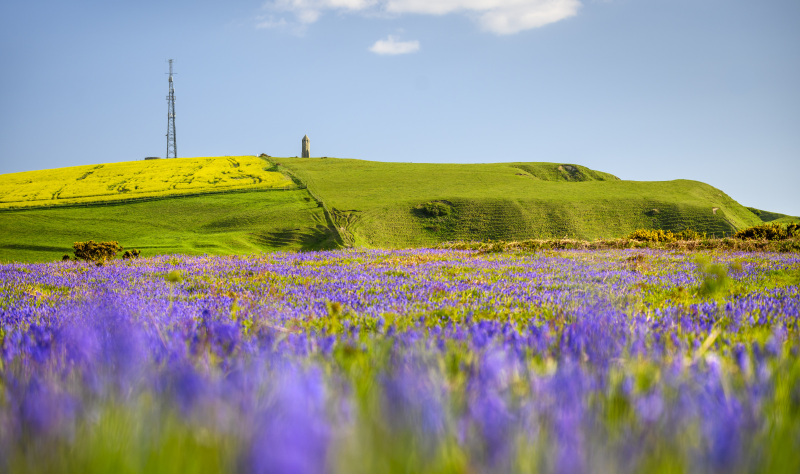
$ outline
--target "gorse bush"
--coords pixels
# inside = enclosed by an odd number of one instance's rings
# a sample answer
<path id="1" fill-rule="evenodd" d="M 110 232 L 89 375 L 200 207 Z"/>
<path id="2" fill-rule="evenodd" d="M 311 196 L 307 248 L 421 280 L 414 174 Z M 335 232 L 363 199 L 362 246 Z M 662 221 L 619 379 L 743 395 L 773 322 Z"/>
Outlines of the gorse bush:
<path id="1" fill-rule="evenodd" d="M 679 232 L 675 233 L 671 231 L 665 231 L 661 229 L 638 229 L 627 236 L 628 239 L 646 242 L 652 242 L 663 243 L 681 241 L 687 241 L 702 240 L 706 238 L 706 233 L 700 233 L 691 229 L 685 229 Z"/>
<path id="2" fill-rule="evenodd" d="M 627 236 L 628 239 L 647 242 L 671 242 L 675 240 L 674 236 L 671 232 L 658 229 L 637 229 Z"/>
<path id="3" fill-rule="evenodd" d="M 115 258 L 117 254 L 117 252 L 123 250 L 123 247 L 119 245 L 117 241 L 103 242 L 95 242 L 91 240 L 87 242 L 75 242 L 73 246 L 76 259 L 99 262 Z"/>
<path id="4" fill-rule="evenodd" d="M 785 226 L 778 223 L 766 223 L 761 225 L 748 228 L 740 231 L 735 234 L 735 238 L 742 239 L 765 240 L 782 240 L 800 237 L 800 224 L 792 223 Z"/>
<path id="5" fill-rule="evenodd" d="M 681 241 L 699 240 L 703 240 L 707 238 L 706 233 L 701 233 L 696 231 L 688 228 L 674 234 L 676 238 L 676 240 Z"/>
<path id="6" fill-rule="evenodd" d="M 124 252 L 123 256 L 122 254 L 122 259 L 135 259 L 140 257 L 140 251 L 136 249 L 132 249 Z"/>

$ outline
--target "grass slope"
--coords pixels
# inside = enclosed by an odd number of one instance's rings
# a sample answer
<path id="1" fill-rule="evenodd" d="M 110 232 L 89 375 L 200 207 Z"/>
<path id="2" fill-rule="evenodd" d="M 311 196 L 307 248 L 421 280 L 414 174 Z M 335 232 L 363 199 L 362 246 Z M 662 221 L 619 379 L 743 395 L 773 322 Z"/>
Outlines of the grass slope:
<path id="1" fill-rule="evenodd" d="M 66 204 L 190 194 L 236 189 L 293 188 L 292 181 L 280 173 L 268 170 L 269 164 L 261 158 L 250 156 L 236 157 L 186 158 L 113 163 L 26 172 L 0 175 L 0 208 L 47 206 Z"/>
<path id="2" fill-rule="evenodd" d="M 800 222 L 800 217 L 756 209 L 757 208 L 748 207 L 747 209 L 754 213 L 760 220 L 766 223 L 768 222 L 786 224 Z"/>
<path id="3" fill-rule="evenodd" d="M 355 245 L 390 247 L 430 245 L 449 240 L 463 240 L 547 238 L 567 236 L 586 239 L 619 237 L 637 228 L 662 228 L 668 230 L 681 230 L 687 227 L 720 236 L 761 222 L 754 214 L 714 187 L 695 181 L 642 182 L 622 181 L 613 176 L 578 166 L 547 163 L 438 164 L 383 163 L 357 160 L 281 158 L 270 160 L 289 170 L 307 185 L 310 191 L 325 203 L 337 225 L 345 230 Z M 419 207 L 434 200 L 445 204 L 451 211 L 448 215 L 428 216 Z"/>
<path id="4" fill-rule="evenodd" d="M 116 240 L 126 248 L 137 248 L 146 256 L 158 254 L 242 254 L 280 249 L 307 250 L 337 247 L 336 235 L 327 224 L 323 212 L 304 190 L 276 190 L 162 199 L 145 202 L 83 207 L 70 206 L 59 208 L 0 211 L 0 261 L 43 261 L 60 259 L 63 254 L 72 254 L 72 242 L 90 240 Z"/>

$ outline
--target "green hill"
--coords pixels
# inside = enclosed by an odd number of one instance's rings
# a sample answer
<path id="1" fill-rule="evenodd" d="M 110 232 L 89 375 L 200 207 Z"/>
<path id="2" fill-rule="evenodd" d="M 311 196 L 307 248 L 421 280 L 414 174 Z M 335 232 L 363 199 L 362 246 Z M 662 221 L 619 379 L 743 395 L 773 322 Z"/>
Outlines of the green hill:
<path id="1" fill-rule="evenodd" d="M 371 162 L 358 160 L 283 158 L 271 160 L 293 174 L 325 204 L 344 237 L 355 245 L 387 247 L 430 245 L 449 240 L 522 239 L 536 237 L 574 237 L 586 239 L 622 236 L 638 228 L 661 228 L 667 230 L 690 228 L 720 236 L 760 223 L 754 214 L 716 188 L 696 181 L 639 182 L 618 180 L 615 176 L 574 165 L 543 163 L 460 164 L 420 164 Z M 446 206 L 445 215 L 432 215 L 423 209 L 426 204 L 435 202 Z"/>
<path id="2" fill-rule="evenodd" d="M 714 187 L 695 181 L 644 182 L 622 181 L 612 175 L 571 164 L 539 163 L 467 164 L 382 163 L 350 159 L 225 157 L 215 158 L 144 161 L 106 165 L 105 173 L 96 167 L 78 167 L 0 176 L 0 238 L 0 260 L 49 261 L 71 252 L 72 242 L 87 240 L 117 240 L 127 248 L 139 248 L 144 255 L 172 253 L 245 254 L 259 251 L 333 248 L 344 245 L 376 247 L 426 246 L 453 240 L 511 240 L 568 236 L 586 239 L 620 237 L 637 228 L 694 229 L 718 236 L 761 223 L 757 216 Z"/>
<path id="3" fill-rule="evenodd" d="M 246 254 L 261 251 L 288 249 L 303 249 L 310 250 L 338 247 L 336 236 L 326 222 L 323 210 L 302 190 L 284 191 L 257 191 L 164 199 L 108 205 L 74 206 L 40 209 L 0 211 L 0 261 L 40 261 L 60 259 L 63 254 L 72 254 L 72 244 L 77 241 L 102 241 L 115 240 L 127 248 L 137 248 L 145 255 L 177 253 L 190 254 Z"/>

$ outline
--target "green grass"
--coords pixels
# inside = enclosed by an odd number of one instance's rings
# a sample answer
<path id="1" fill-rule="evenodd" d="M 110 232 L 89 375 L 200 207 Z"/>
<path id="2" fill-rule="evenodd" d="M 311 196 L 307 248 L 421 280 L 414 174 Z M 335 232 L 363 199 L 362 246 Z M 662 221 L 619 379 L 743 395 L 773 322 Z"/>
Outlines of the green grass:
<path id="1" fill-rule="evenodd" d="M 354 160 L 332 159 L 273 158 L 272 161 L 292 171 L 330 209 L 333 219 L 350 234 L 355 245 L 386 247 L 431 245 L 450 240 L 512 240 L 568 237 L 586 239 L 621 237 L 638 228 L 659 228 L 678 231 L 688 227 L 712 235 L 729 235 L 739 229 L 759 224 L 759 219 L 754 214 L 714 187 L 696 181 L 682 180 L 655 182 L 622 181 L 611 175 L 578 166 L 548 163 L 438 164 L 385 163 Z M 432 200 L 450 205 L 453 211 L 445 216 L 428 216 L 419 210 Z"/>
<path id="2" fill-rule="evenodd" d="M 252 156 L 233 157 L 187 158 L 112 163 L 16 173 L 0 175 L 0 208 L 12 208 L 46 206 L 103 201 L 127 200 L 140 198 L 168 196 L 247 188 L 251 189 L 290 188 L 294 186 L 290 179 L 280 173 L 269 170 L 269 163 L 260 158 Z"/>
<path id="3" fill-rule="evenodd" d="M 137 248 L 146 256 L 161 254 L 243 254 L 275 250 L 313 250 L 337 246 L 335 234 L 326 223 L 324 213 L 304 190 L 275 190 L 174 198 L 135 203 L 7 211 L 0 212 L 0 261 L 43 261 L 60 259 L 63 254 L 72 254 L 72 244 L 77 241 L 96 240 L 116 240 L 126 248 Z"/>
<path id="4" fill-rule="evenodd" d="M 796 216 L 791 216 L 784 214 L 761 210 L 751 207 L 746 208 L 754 213 L 762 222 L 772 222 L 784 224 L 795 223 L 800 222 L 800 217 Z"/>
<path id="5" fill-rule="evenodd" d="M 800 223 L 800 217 L 792 216 L 785 216 L 768 222 L 772 223 L 785 224 Z"/>

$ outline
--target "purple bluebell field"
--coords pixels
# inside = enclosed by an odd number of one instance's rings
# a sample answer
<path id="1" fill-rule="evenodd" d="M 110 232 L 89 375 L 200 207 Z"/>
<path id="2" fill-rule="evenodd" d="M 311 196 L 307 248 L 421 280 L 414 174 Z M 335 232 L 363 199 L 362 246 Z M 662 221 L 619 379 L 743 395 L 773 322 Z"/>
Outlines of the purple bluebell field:
<path id="1" fill-rule="evenodd" d="M 707 253 L 654 250 L 554 251 L 507 253 L 420 249 L 399 251 L 361 250 L 234 257 L 165 256 L 96 265 L 92 263 L 10 264 L 0 265 L 0 472 L 255 472 L 259 473 L 382 472 L 728 472 L 800 472 L 800 377 L 798 312 L 800 308 L 800 255 L 792 253 Z"/>

